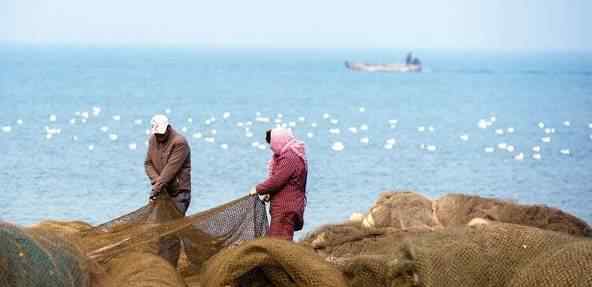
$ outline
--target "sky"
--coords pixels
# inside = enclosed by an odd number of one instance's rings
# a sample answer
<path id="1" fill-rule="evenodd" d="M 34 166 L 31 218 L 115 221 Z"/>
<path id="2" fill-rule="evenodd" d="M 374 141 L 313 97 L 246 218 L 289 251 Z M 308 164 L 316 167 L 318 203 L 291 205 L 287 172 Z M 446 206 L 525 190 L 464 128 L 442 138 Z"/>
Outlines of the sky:
<path id="1" fill-rule="evenodd" d="M 241 1 L 219 0 L 204 1 L 198 0 L 103 0 L 99 1 L 69 0 L 0 0 L 0 43 L 111 45 L 184 45 L 208 47 L 320 48 L 383 48 L 521 50 L 592 50 L 592 0 L 470 0 L 428 1 L 370 0 L 366 1 L 342 0 L 301 0 L 297 1 L 259 0 Z"/>

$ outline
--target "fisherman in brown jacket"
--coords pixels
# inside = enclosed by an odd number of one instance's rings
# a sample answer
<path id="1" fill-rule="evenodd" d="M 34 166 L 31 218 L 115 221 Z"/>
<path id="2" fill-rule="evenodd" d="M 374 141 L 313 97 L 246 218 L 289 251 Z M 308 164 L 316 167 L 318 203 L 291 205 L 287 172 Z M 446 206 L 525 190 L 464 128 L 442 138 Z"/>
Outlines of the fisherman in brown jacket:
<path id="1" fill-rule="evenodd" d="M 153 117 L 151 121 L 151 131 L 153 135 L 150 138 L 147 154 L 144 165 L 146 173 L 150 180 L 152 188 L 150 195 L 151 201 L 160 194 L 164 192 L 168 193 L 176 207 L 181 214 L 185 215 L 191 200 L 191 163 L 190 148 L 187 141 L 184 136 L 176 132 L 171 126 L 166 116 L 159 114 Z M 180 242 L 177 238 L 172 240 L 162 240 L 160 246 L 160 255 L 176 267 L 179 254 Z"/>

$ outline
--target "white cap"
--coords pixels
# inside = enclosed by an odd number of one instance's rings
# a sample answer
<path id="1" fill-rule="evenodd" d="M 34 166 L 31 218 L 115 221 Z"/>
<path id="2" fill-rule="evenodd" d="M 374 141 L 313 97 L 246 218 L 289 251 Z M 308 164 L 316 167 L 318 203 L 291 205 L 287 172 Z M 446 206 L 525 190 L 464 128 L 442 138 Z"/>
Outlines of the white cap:
<path id="1" fill-rule="evenodd" d="M 168 118 L 165 115 L 159 114 L 155 115 L 154 115 L 151 121 L 151 133 L 154 134 L 164 134 L 166 131 L 169 124 Z"/>

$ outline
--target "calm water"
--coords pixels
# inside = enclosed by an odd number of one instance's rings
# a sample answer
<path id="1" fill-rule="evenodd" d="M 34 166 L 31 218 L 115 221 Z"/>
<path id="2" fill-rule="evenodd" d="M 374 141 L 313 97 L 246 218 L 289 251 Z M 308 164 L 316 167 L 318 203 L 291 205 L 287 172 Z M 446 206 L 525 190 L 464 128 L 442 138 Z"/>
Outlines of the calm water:
<path id="1" fill-rule="evenodd" d="M 149 185 L 143 169 L 149 118 L 156 112 L 168 112 L 177 130 L 185 130 L 192 148 L 193 174 L 193 199 L 190 212 L 197 212 L 246 194 L 251 186 L 264 178 L 270 151 L 256 147 L 264 141 L 264 131 L 277 123 L 290 125 L 307 144 L 310 162 L 306 232 L 324 223 L 344 221 L 353 212 L 365 212 L 383 190 L 412 189 L 434 198 L 451 191 L 510 199 L 525 203 L 541 203 L 562 208 L 591 222 L 592 188 L 592 54 L 532 53 L 476 53 L 417 51 L 428 70 L 420 74 L 354 73 L 343 68 L 344 60 L 375 62 L 400 62 L 405 51 L 293 51 L 108 48 L 2 47 L 0 51 L 0 144 L 3 148 L 0 164 L 0 219 L 21 224 L 30 224 L 45 219 L 83 220 L 98 224 L 146 204 Z M 332 148 L 338 141 L 345 147 L 339 152 Z M 255 121 L 258 116 L 271 122 Z"/>

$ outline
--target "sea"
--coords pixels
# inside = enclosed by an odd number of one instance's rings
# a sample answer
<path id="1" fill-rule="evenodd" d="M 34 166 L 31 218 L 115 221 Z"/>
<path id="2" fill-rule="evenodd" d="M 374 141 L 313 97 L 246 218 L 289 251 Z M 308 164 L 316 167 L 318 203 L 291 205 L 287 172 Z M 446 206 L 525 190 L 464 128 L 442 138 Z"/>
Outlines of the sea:
<path id="1" fill-rule="evenodd" d="M 265 131 L 276 126 L 290 127 L 306 145 L 309 164 L 305 228 L 295 236 L 301 237 L 321 225 L 344 222 L 355 212 L 367 213 L 381 192 L 399 190 L 415 191 L 434 199 L 449 193 L 461 193 L 557 207 L 592 223 L 592 52 L 414 50 L 425 66 L 422 73 L 377 73 L 357 72 L 346 69 L 343 62 L 401 63 L 407 51 L 380 49 L 263 49 L 247 48 L 44 46 L 4 44 L 0 51 L 0 220 L 26 226 L 45 220 L 81 220 L 97 225 L 146 205 L 150 188 L 144 169 L 150 118 L 157 113 L 167 114 L 174 128 L 186 136 L 192 151 L 192 199 L 189 215 L 246 195 L 251 187 L 265 179 L 271 152 L 265 142 Z"/>

